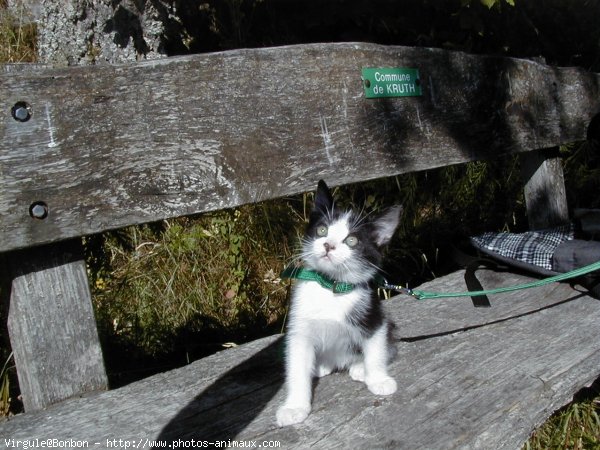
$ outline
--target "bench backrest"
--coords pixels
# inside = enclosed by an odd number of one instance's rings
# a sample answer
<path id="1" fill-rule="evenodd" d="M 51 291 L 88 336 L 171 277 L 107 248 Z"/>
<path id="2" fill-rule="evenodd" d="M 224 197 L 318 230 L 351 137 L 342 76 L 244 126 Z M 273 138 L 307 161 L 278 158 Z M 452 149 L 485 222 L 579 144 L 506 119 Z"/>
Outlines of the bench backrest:
<path id="1" fill-rule="evenodd" d="M 311 190 L 320 177 L 335 185 L 549 147 L 585 138 L 586 126 L 600 106 L 600 76 L 578 69 L 549 67 L 534 61 L 478 56 L 441 50 L 346 43 L 307 45 L 225 52 L 145 62 L 134 65 L 61 68 L 7 66 L 0 78 L 0 96 L 3 112 L 0 147 L 0 252 L 42 244 L 130 225 L 229 207 Z M 365 67 L 414 67 L 420 71 L 421 97 L 365 99 L 361 69 Z"/>

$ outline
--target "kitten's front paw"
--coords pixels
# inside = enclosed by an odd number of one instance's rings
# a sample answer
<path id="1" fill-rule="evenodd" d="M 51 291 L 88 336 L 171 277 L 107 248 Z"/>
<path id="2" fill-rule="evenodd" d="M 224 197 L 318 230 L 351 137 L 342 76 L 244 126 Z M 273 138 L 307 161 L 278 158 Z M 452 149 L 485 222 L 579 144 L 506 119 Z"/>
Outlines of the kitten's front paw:
<path id="1" fill-rule="evenodd" d="M 397 389 L 397 383 L 393 378 L 389 377 L 385 377 L 375 381 L 367 382 L 367 387 L 373 394 L 385 396 L 393 394 Z"/>
<path id="2" fill-rule="evenodd" d="M 283 406 L 278 409 L 276 414 L 277 424 L 279 427 L 283 427 L 303 422 L 306 419 L 310 412 L 310 407 L 289 407 Z"/>
<path id="3" fill-rule="evenodd" d="M 332 373 L 334 369 L 326 366 L 320 365 L 317 370 L 316 376 L 320 378 L 328 375 Z"/>
<path id="4" fill-rule="evenodd" d="M 351 365 L 349 369 L 349 374 L 352 379 L 356 381 L 364 382 L 365 380 L 365 370 L 364 365 L 361 361 L 360 363 L 356 363 Z"/>

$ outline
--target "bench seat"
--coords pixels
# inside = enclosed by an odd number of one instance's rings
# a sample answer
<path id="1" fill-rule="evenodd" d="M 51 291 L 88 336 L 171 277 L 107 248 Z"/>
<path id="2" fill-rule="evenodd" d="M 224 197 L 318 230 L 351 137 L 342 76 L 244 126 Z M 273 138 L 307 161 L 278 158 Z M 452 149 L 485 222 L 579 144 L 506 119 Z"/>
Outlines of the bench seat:
<path id="1" fill-rule="evenodd" d="M 93 448 L 113 448 L 126 443 L 149 447 L 150 443 L 190 445 L 191 441 L 246 441 L 246 445 L 278 445 L 282 448 L 470 448 L 519 449 L 531 433 L 557 409 L 571 401 L 577 391 L 595 381 L 600 375 L 600 302 L 564 282 L 490 297 L 492 308 L 474 308 L 470 298 L 418 301 L 402 295 L 384 301 L 387 312 L 395 320 L 398 354 L 389 370 L 398 382 L 399 390 L 390 397 L 373 396 L 362 383 L 354 382 L 344 373 L 334 373 L 315 382 L 313 411 L 303 424 L 280 429 L 274 423 L 275 411 L 284 398 L 282 335 L 267 337 L 220 352 L 186 366 L 117 389 L 71 399 L 41 411 L 20 415 L 0 424 L 0 447 L 9 445 L 3 439 L 58 439 L 73 444 L 70 439 L 88 443 Z M 445 292 L 466 290 L 462 270 L 424 284 L 420 289 Z M 478 273 L 484 287 L 515 284 L 531 280 L 521 275 L 483 270 Z"/>

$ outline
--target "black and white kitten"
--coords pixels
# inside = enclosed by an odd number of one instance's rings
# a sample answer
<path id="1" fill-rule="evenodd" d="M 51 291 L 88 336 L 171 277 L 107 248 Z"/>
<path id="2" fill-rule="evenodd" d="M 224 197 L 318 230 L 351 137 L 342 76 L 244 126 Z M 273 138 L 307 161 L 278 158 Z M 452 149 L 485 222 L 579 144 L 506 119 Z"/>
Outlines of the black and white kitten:
<path id="1" fill-rule="evenodd" d="M 348 369 L 351 379 L 365 383 L 370 391 L 377 395 L 390 395 L 397 390 L 396 381 L 387 374 L 387 364 L 393 355 L 393 347 L 389 339 L 390 324 L 383 314 L 373 281 L 381 261 L 381 248 L 389 242 L 398 225 L 402 210 L 401 206 L 392 207 L 375 220 L 368 220 L 353 212 L 339 210 L 325 182 L 319 181 L 314 206 L 303 242 L 301 258 L 305 268 L 316 271 L 333 280 L 355 284 L 354 290 L 339 295 L 315 281 L 297 281 L 293 287 L 286 342 L 286 400 L 276 413 L 277 424 L 282 427 L 304 421 L 311 411 L 312 377 L 322 377 L 336 370 Z"/>

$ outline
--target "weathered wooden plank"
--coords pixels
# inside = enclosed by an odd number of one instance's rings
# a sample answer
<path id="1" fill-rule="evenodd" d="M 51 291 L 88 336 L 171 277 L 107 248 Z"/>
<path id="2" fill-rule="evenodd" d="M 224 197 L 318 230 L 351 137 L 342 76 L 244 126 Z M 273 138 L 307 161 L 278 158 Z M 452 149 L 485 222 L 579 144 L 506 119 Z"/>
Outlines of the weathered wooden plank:
<path id="1" fill-rule="evenodd" d="M 543 310 L 466 331 L 409 342 L 398 342 L 398 354 L 390 370 L 399 383 L 399 391 L 391 397 L 374 397 L 362 384 L 351 381 L 347 374 L 336 374 L 320 379 L 315 388 L 313 412 L 303 424 L 283 429 L 276 428 L 274 421 L 275 410 L 283 399 L 281 345 L 279 336 L 270 337 L 219 353 L 182 368 L 155 376 L 119 389 L 65 402 L 46 411 L 16 417 L 0 426 L 0 434 L 7 439 L 80 439 L 102 448 L 109 447 L 113 439 L 147 444 L 147 440 L 190 445 L 191 440 L 234 440 L 279 441 L 282 448 L 480 448 L 515 449 L 520 447 L 531 431 L 559 407 L 569 401 L 574 393 L 600 375 L 600 301 L 584 296 L 568 300 L 560 291 L 555 299 L 558 303 Z M 424 324 L 424 331 L 430 331 L 429 321 L 446 313 L 442 311 L 410 309 L 408 302 L 386 302 L 400 319 L 398 331 L 415 323 Z M 451 288 L 461 280 L 461 273 L 438 279 L 437 284 L 447 280 Z M 534 295 L 524 294 L 523 303 L 533 299 Z M 421 287 L 432 291 L 438 285 Z M 441 307 L 442 301 L 430 304 Z"/>
<path id="2" fill-rule="evenodd" d="M 8 319 L 8 326 L 24 407 L 27 412 L 38 410 L 70 397 L 90 391 L 107 388 L 108 384 L 98 337 L 83 254 L 80 241 L 67 241 L 61 243 L 4 254 L 2 265 L 3 275 L 12 278 Z"/>
<path id="3" fill-rule="evenodd" d="M 521 162 L 521 170 L 523 178 L 526 182 L 524 188 L 524 195 L 526 203 L 529 226 L 530 230 L 539 230 L 569 223 L 569 214 L 561 160 L 557 155 L 553 155 L 557 149 L 550 149 L 533 152 L 523 155 Z"/>
<path id="4" fill-rule="evenodd" d="M 550 146 L 584 138 L 587 123 L 600 106 L 599 75 L 572 68 L 553 68 L 531 61 L 470 55 L 436 49 L 389 47 L 359 43 L 342 43 L 231 51 L 126 65 L 4 71 L 0 76 L 0 105 L 5 113 L 0 123 L 0 224 L 4 232 L 0 237 L 0 251 L 64 239 L 128 225 L 216 209 L 310 190 L 320 177 L 336 185 Z M 360 68 L 367 66 L 409 66 L 419 68 L 424 96 L 398 99 L 364 99 Z M 9 112 L 19 102 L 25 102 L 33 114 L 25 123 L 14 119 Z M 46 203 L 49 213 L 43 221 L 30 218 L 30 206 L 38 201 Z"/>

